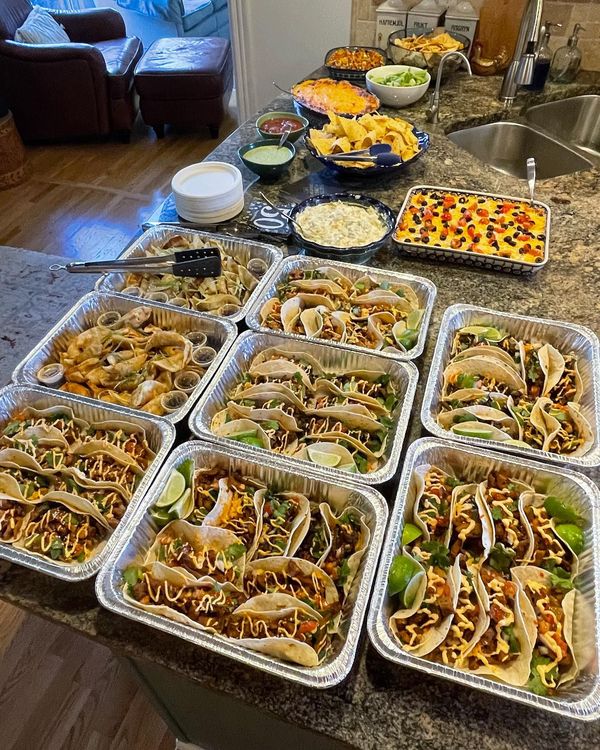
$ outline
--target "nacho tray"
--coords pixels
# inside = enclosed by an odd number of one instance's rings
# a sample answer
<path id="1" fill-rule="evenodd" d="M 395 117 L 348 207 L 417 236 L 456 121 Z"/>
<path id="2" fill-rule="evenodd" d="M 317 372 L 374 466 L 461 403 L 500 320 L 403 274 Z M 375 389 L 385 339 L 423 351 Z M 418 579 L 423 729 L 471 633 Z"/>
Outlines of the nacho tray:
<path id="1" fill-rule="evenodd" d="M 237 258 L 248 253 L 248 259 L 259 258 L 267 263 L 268 269 L 238 313 L 227 317 L 229 321 L 237 323 L 243 320 L 253 300 L 261 294 L 273 269 L 283 256 L 282 251 L 273 245 L 191 229 L 169 225 L 157 225 L 147 230 L 118 256 L 120 260 L 137 257 L 144 257 L 152 244 L 160 244 L 174 236 L 180 236 L 190 239 L 197 238 L 208 241 L 215 240 L 219 242 L 229 254 Z M 95 287 L 97 291 L 122 294 L 124 288 L 125 274 L 119 273 L 109 273 L 103 275 L 96 283 Z M 186 309 L 168 303 L 157 303 L 176 310 Z M 214 313 L 207 312 L 203 314 L 215 317 Z M 130 299 L 132 295 L 124 295 Z M 134 297 L 139 300 L 144 298 Z"/>
<path id="2" fill-rule="evenodd" d="M 377 562 L 381 548 L 388 513 L 385 499 L 374 489 L 339 482 L 331 483 L 308 473 L 298 471 L 289 461 L 262 457 L 257 461 L 239 448 L 228 449 L 197 441 L 192 441 L 181 445 L 170 455 L 161 472 L 127 523 L 121 544 L 114 548 L 96 583 L 96 593 L 102 606 L 121 615 L 266 672 L 312 688 L 329 688 L 341 682 L 350 671 L 354 660 Z M 173 468 L 187 458 L 193 458 L 197 467 L 225 466 L 263 481 L 326 500 L 339 510 L 348 505 L 353 505 L 363 512 L 371 533 L 370 545 L 363 558 L 344 610 L 352 610 L 342 623 L 343 642 L 337 639 L 335 653 L 318 667 L 309 668 L 289 663 L 243 648 L 236 643 L 137 608 L 126 601 L 122 593 L 121 571 L 130 564 L 140 562 L 142 552 L 146 551 L 158 529 L 147 511 L 158 499 Z"/>
<path id="3" fill-rule="evenodd" d="M 246 322 L 249 328 L 268 333 L 276 333 L 298 341 L 323 341 L 318 339 L 310 339 L 305 336 L 273 330 L 261 325 L 260 320 L 260 310 L 269 299 L 276 296 L 277 286 L 285 281 L 289 273 L 298 269 L 313 269 L 325 266 L 336 268 L 354 281 L 367 274 L 379 282 L 395 282 L 408 284 L 413 288 L 424 311 L 416 345 L 409 352 L 385 352 L 349 344 L 327 341 L 328 345 L 366 354 L 373 354 L 391 359 L 405 361 L 417 359 L 423 352 L 431 314 L 437 291 L 436 286 L 427 278 L 364 266 L 356 265 L 310 257 L 289 256 L 283 259 L 274 271 L 260 297 L 256 298 L 247 315 Z"/>
<path id="4" fill-rule="evenodd" d="M 546 215 L 546 225 L 544 249 L 544 260 L 540 263 L 532 263 L 504 258 L 498 256 L 479 254 L 433 245 L 413 244 L 396 240 L 393 232 L 392 240 L 399 249 L 408 255 L 435 261 L 446 260 L 476 268 L 501 271 L 521 275 L 535 273 L 545 266 L 549 258 L 549 246 L 551 222 L 550 207 L 546 204 L 539 201 L 534 201 L 534 205 L 544 208 Z M 444 191 L 467 195 L 474 195 L 498 200 L 521 201 L 529 200 L 524 198 L 458 188 L 426 185 L 415 185 L 407 193 L 398 215 L 397 224 L 407 208 L 414 193 L 423 190 Z"/>
<path id="5" fill-rule="evenodd" d="M 126 529 L 126 524 L 159 470 L 175 440 L 175 427 L 163 418 L 149 414 L 142 414 L 124 407 L 98 402 L 83 402 L 71 394 L 53 391 L 41 386 L 9 385 L 0 390 L 0 426 L 3 427 L 9 416 L 19 410 L 29 406 L 42 409 L 58 405 L 71 407 L 76 416 L 90 422 L 113 420 L 124 420 L 144 428 L 150 447 L 156 455 L 140 482 L 119 524 L 111 534 L 106 544 L 92 558 L 81 564 L 61 566 L 48 559 L 14 548 L 9 544 L 0 543 L 0 558 L 7 560 L 60 579 L 73 582 L 87 579 L 95 575 L 111 553 L 122 542 Z"/>
<path id="6" fill-rule="evenodd" d="M 598 671 L 598 648 L 600 634 L 600 491 L 588 478 L 577 472 L 555 468 L 520 458 L 500 455 L 487 451 L 459 447 L 442 440 L 424 438 L 413 443 L 406 454 L 403 471 L 382 554 L 368 616 L 368 631 L 371 642 L 382 656 L 392 662 L 538 708 L 582 720 L 592 720 L 600 717 L 600 675 Z M 472 674 L 418 657 L 402 650 L 392 633 L 388 623 L 393 608 L 387 593 L 387 577 L 392 560 L 399 551 L 401 535 L 408 503 L 412 498 L 411 478 L 414 468 L 424 463 L 456 469 L 474 480 L 484 477 L 488 472 L 500 470 L 524 481 L 532 481 L 535 487 L 564 497 L 590 525 L 586 535 L 586 548 L 580 557 L 581 570 L 579 590 L 586 601 L 589 617 L 583 617 L 581 604 L 576 609 L 574 625 L 574 647 L 580 651 L 583 647 L 588 658 L 587 664 L 573 684 L 552 697 L 538 696 L 523 688 L 514 687 L 491 678 Z"/>
<path id="7" fill-rule="evenodd" d="M 440 325 L 440 329 L 430 368 L 421 411 L 421 421 L 426 430 L 437 437 L 484 448 L 514 453 L 534 459 L 541 459 L 582 468 L 600 466 L 600 344 L 596 335 L 585 327 L 569 323 L 512 314 L 464 304 L 455 304 L 446 309 Z M 594 444 L 584 456 L 572 457 L 540 450 L 532 447 L 524 448 L 490 440 L 460 436 L 442 428 L 436 421 L 443 385 L 443 371 L 448 361 L 454 332 L 461 327 L 477 324 L 484 321 L 507 330 L 514 336 L 547 342 L 564 351 L 574 351 L 578 358 L 578 363 L 584 386 L 584 393 L 581 403 L 581 412 L 588 420 L 594 434 Z"/>
<path id="8" fill-rule="evenodd" d="M 174 424 L 181 421 L 189 412 L 197 398 L 207 385 L 235 339 L 238 329 L 233 323 L 200 313 L 167 306 L 137 298 L 129 298 L 119 295 L 91 292 L 80 299 L 46 335 L 42 340 L 21 362 L 13 372 L 12 379 L 16 384 L 39 385 L 36 374 L 40 367 L 52 361 L 56 350 L 63 350 L 69 338 L 93 324 L 99 313 L 114 310 L 123 313 L 141 305 L 153 308 L 156 324 L 181 333 L 192 331 L 202 331 L 208 338 L 207 343 L 217 351 L 217 356 L 208 368 L 200 382 L 180 409 L 163 417 Z M 81 402 L 99 405 L 105 403 L 97 399 L 83 396 L 74 396 Z M 132 412 L 141 416 L 149 413 L 133 408 Z"/>
<path id="9" fill-rule="evenodd" d="M 215 442 L 222 446 L 232 446 L 235 442 L 225 437 L 217 437 L 210 429 L 211 421 L 217 412 L 226 407 L 228 395 L 247 370 L 252 359 L 260 352 L 275 346 L 289 352 L 302 351 L 310 354 L 320 362 L 326 370 L 334 371 L 338 368 L 343 370 L 376 368 L 385 371 L 400 388 L 401 403 L 397 409 L 395 423 L 385 455 L 385 463 L 377 471 L 366 474 L 352 474 L 333 468 L 319 466 L 309 461 L 288 456 L 284 458 L 299 469 L 316 472 L 333 481 L 350 481 L 368 484 L 378 484 L 388 481 L 394 476 L 398 466 L 403 442 L 408 425 L 418 377 L 418 371 L 413 363 L 395 361 L 371 354 L 359 354 L 305 339 L 300 342 L 284 336 L 246 331 L 237 340 L 215 376 L 210 388 L 205 393 L 191 414 L 189 422 L 191 431 L 198 437 Z M 264 456 L 275 457 L 280 455 L 263 448 L 243 446 L 257 460 L 262 461 Z"/>

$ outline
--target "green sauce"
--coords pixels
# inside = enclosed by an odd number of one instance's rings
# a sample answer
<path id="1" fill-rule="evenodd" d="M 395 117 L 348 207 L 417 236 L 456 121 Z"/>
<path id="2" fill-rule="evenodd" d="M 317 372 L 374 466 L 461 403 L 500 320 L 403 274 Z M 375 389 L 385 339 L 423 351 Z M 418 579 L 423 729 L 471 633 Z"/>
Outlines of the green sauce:
<path id="1" fill-rule="evenodd" d="M 291 151 L 287 148 L 274 145 L 265 145 L 249 150 L 244 154 L 244 158 L 249 161 L 259 164 L 268 165 L 277 165 L 282 164 L 290 160 L 291 156 Z"/>

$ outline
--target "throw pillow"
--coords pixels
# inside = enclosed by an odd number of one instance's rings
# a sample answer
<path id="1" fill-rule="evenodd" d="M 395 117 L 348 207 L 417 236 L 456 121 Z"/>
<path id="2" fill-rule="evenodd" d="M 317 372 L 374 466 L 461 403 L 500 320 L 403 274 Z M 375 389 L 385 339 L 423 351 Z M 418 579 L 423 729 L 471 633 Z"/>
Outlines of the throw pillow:
<path id="1" fill-rule="evenodd" d="M 35 6 L 30 13 L 21 27 L 16 30 L 15 35 L 15 41 L 30 44 L 58 44 L 69 43 L 70 40 L 65 30 L 48 12 L 37 6 Z"/>

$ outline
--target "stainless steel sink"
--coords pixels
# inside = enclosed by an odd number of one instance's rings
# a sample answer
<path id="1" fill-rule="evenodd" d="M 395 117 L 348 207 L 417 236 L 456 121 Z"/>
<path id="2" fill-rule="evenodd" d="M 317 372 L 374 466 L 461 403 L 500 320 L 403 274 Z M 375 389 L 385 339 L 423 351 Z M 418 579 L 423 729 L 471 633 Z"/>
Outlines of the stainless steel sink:
<path id="1" fill-rule="evenodd" d="M 600 158 L 600 95 L 583 95 L 563 100 L 550 102 L 532 107 L 526 111 L 525 116 L 527 120 L 561 139 L 582 149 L 594 157 Z"/>
<path id="2" fill-rule="evenodd" d="M 501 121 L 452 132 L 447 135 L 453 142 L 496 170 L 522 179 L 526 179 L 526 158 L 533 156 L 536 160 L 538 180 L 571 173 L 591 168 L 594 164 L 571 148 L 527 125 L 515 122 Z"/>

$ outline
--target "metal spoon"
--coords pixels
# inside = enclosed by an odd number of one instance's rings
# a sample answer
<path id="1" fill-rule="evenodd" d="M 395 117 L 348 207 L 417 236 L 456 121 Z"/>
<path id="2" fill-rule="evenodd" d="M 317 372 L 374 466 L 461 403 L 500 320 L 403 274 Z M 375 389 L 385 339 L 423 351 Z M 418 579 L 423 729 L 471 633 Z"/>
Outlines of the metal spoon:
<path id="1" fill-rule="evenodd" d="M 280 91 L 283 93 L 285 93 L 293 96 L 292 92 L 283 88 L 280 86 L 274 81 L 271 83 Z"/>
<path id="2" fill-rule="evenodd" d="M 300 226 L 291 216 L 291 215 L 277 206 L 268 198 L 267 198 L 265 194 L 261 192 L 260 194 L 267 204 L 277 211 L 296 227 L 300 231 Z"/>
<path id="3" fill-rule="evenodd" d="M 278 144 L 278 149 L 283 147 L 283 146 L 287 140 L 291 132 L 292 132 L 290 128 L 287 128 L 283 133 Z"/>
<path id="4" fill-rule="evenodd" d="M 529 157 L 526 162 L 527 170 L 527 180 L 529 188 L 530 198 L 532 206 L 534 202 L 536 180 L 536 161 L 534 157 Z"/>

